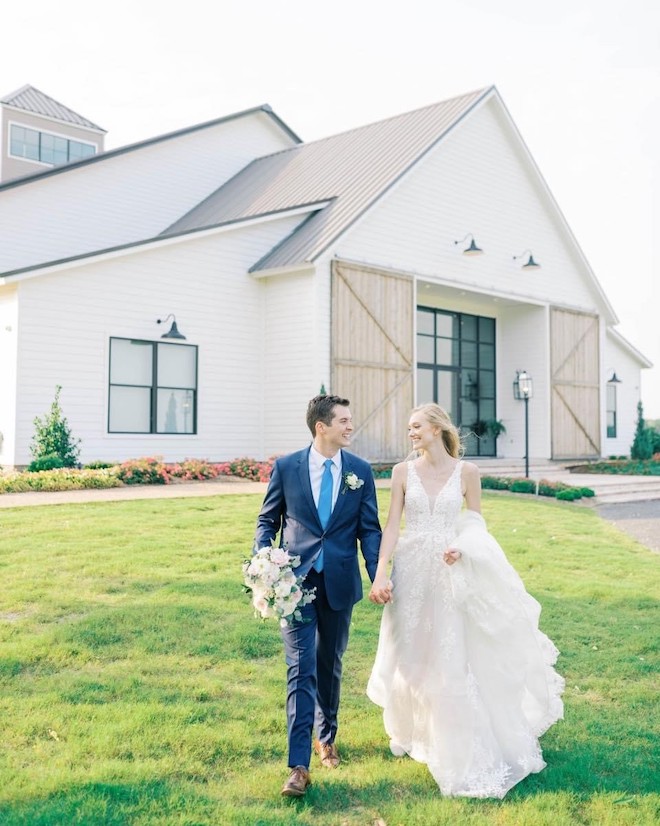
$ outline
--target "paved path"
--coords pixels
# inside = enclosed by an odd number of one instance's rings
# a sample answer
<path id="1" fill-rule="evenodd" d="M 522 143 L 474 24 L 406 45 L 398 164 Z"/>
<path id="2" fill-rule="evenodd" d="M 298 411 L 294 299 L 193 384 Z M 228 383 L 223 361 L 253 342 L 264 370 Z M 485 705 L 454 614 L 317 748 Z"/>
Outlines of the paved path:
<path id="1" fill-rule="evenodd" d="M 95 490 L 0 494 L 0 508 L 79 503 L 210 496 L 228 494 L 257 493 L 263 495 L 267 484 L 234 478 L 222 477 L 201 482 L 190 482 L 168 485 L 141 485 Z M 646 494 L 649 498 L 640 500 L 639 481 L 642 477 L 616 477 L 619 501 L 611 502 L 607 498 L 614 482 L 611 476 L 586 475 L 579 477 L 567 473 L 561 479 L 569 484 L 586 485 L 594 489 L 597 495 L 595 499 L 583 501 L 596 509 L 600 516 L 654 551 L 660 552 L 660 492 L 650 489 Z M 389 479 L 379 479 L 376 483 L 378 487 L 389 487 Z M 630 496 L 626 497 L 626 486 L 630 488 Z M 599 502 L 599 491 L 602 491 L 603 501 Z"/>
<path id="2" fill-rule="evenodd" d="M 649 548 L 660 553 L 660 499 L 651 500 L 615 503 L 596 505 L 595 507 L 600 516 L 616 525 L 619 529 L 628 534 Z"/>

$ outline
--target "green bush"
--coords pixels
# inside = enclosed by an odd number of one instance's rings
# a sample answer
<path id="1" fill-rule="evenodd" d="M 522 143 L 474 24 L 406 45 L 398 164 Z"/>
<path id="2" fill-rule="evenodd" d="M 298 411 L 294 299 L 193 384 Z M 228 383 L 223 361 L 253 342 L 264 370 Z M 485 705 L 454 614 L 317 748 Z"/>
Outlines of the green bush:
<path id="1" fill-rule="evenodd" d="M 512 481 L 509 477 L 495 477 L 486 475 L 481 477 L 481 485 L 482 489 L 499 490 L 509 490 Z"/>
<path id="2" fill-rule="evenodd" d="M 62 458 L 56 453 L 51 453 L 40 457 L 34 460 L 28 465 L 27 470 L 29 472 L 37 472 L 51 470 L 61 468 L 65 466 Z"/>
<path id="3" fill-rule="evenodd" d="M 88 469 L 92 470 L 97 469 L 106 469 L 117 466 L 120 463 L 116 462 L 109 462 L 100 460 L 96 460 L 85 464 L 83 469 Z"/>
<path id="4" fill-rule="evenodd" d="M 581 498 L 582 494 L 581 489 L 577 488 L 567 488 L 567 489 L 558 491 L 555 497 L 559 500 L 566 501 L 574 501 Z"/>
<path id="5" fill-rule="evenodd" d="M 516 479 L 511 484 L 509 488 L 511 492 L 536 494 L 536 482 L 529 479 Z"/>
<path id="6" fill-rule="evenodd" d="M 653 431 L 646 426 L 643 414 L 643 406 L 641 400 L 637 406 L 638 415 L 634 440 L 631 449 L 631 458 L 639 460 L 650 460 L 654 452 L 653 448 L 654 442 Z"/>
<path id="7" fill-rule="evenodd" d="M 42 418 L 37 416 L 34 420 L 35 432 L 30 449 L 35 461 L 55 454 L 60 457 L 63 467 L 76 467 L 80 450 L 80 440 L 73 438 L 67 419 L 63 416 L 59 401 L 61 386 L 57 384 L 54 401 L 51 405 L 50 412 Z"/>

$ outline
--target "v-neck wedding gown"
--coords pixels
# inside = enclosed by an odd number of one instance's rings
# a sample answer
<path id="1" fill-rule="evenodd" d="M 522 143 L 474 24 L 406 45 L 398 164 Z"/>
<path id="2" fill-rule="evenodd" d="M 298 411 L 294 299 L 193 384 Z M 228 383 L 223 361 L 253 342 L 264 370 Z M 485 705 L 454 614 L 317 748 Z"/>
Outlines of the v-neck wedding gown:
<path id="1" fill-rule="evenodd" d="M 501 797 L 524 777 L 545 767 L 537 737 L 564 714 L 560 697 L 564 681 L 552 668 L 559 651 L 538 628 L 540 606 L 527 592 L 496 541 L 487 532 L 481 516 L 469 510 L 462 514 L 461 461 L 434 500 L 427 495 L 412 460 L 408 465 L 405 499 L 405 529 L 396 546 L 392 571 L 393 601 L 384 607 L 377 653 L 366 694 L 383 709 L 384 724 L 394 750 L 426 764 L 444 796 Z M 477 542 L 457 543 L 458 525 L 464 517 Z M 454 543 L 464 555 L 451 567 L 443 561 L 443 551 Z"/>

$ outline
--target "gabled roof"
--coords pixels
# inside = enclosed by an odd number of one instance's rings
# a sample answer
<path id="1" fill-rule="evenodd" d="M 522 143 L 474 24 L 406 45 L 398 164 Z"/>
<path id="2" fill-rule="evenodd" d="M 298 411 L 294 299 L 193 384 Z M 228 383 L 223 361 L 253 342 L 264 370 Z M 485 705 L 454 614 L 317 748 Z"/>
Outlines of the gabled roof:
<path id="1" fill-rule="evenodd" d="M 0 103 L 19 109 L 85 128 L 103 132 L 107 132 L 103 128 L 65 106 L 31 85 L 26 85 L 21 88 L 0 99 Z"/>
<path id="2" fill-rule="evenodd" d="M 255 160 L 188 213 L 164 231 L 163 235 L 199 230 L 250 217 L 268 214 L 309 204 L 330 202 L 312 213 L 293 233 L 253 267 L 252 271 L 288 266 L 313 261 L 416 163 L 481 100 L 492 90 L 483 89 L 327 138 L 304 144 Z"/>
<path id="3" fill-rule="evenodd" d="M 625 350 L 634 361 L 638 362 L 641 367 L 647 369 L 653 367 L 653 363 L 650 361 L 639 351 L 617 330 L 612 327 L 608 327 L 606 333 L 612 339 L 615 344 Z"/>

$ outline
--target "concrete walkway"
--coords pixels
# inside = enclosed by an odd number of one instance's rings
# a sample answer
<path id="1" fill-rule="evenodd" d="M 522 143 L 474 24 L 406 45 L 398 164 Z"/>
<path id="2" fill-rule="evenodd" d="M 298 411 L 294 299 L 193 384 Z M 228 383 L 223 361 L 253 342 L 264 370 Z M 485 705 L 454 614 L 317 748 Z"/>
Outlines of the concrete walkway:
<path id="1" fill-rule="evenodd" d="M 530 476 L 565 482 L 570 485 L 591 487 L 596 493 L 595 498 L 581 500 L 582 504 L 596 509 L 600 516 L 616 525 L 620 529 L 651 549 L 660 553 L 660 477 L 572 474 L 567 471 L 545 468 L 543 473 L 530 473 Z M 229 494 L 265 494 L 267 484 L 235 478 L 222 477 L 212 480 L 162 485 L 139 485 L 114 488 L 70 491 L 0 494 L 0 509 L 29 506 L 153 499 L 199 497 Z M 380 479 L 376 481 L 377 487 L 388 488 L 390 479 Z"/>

